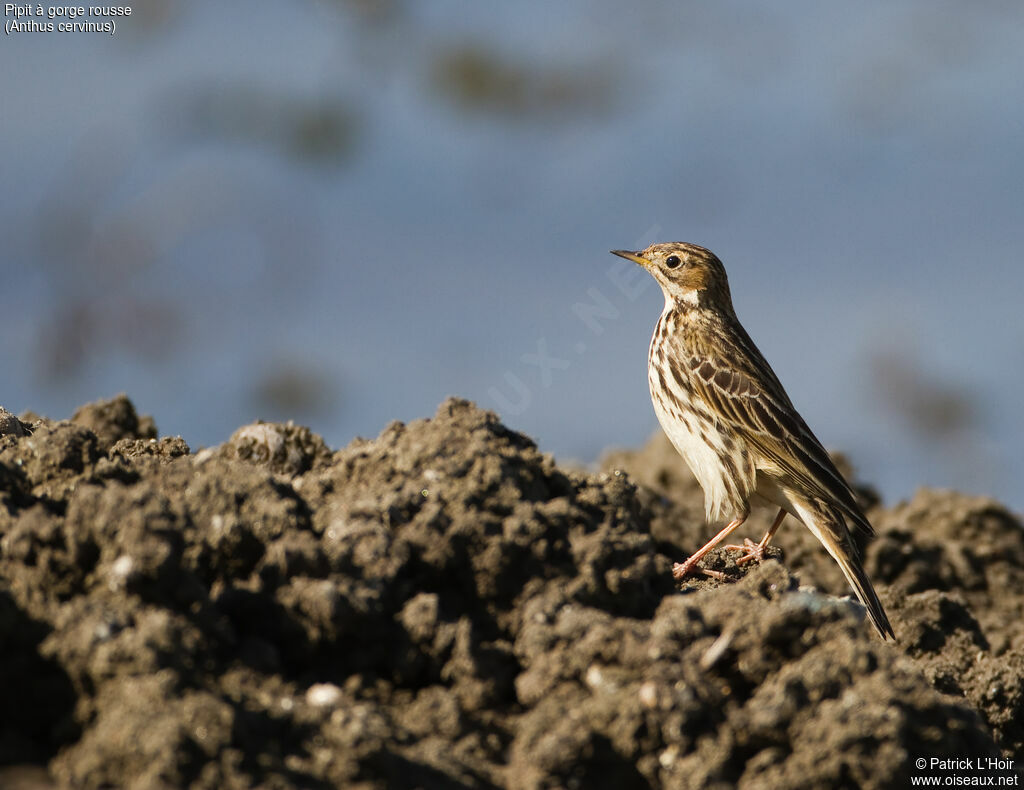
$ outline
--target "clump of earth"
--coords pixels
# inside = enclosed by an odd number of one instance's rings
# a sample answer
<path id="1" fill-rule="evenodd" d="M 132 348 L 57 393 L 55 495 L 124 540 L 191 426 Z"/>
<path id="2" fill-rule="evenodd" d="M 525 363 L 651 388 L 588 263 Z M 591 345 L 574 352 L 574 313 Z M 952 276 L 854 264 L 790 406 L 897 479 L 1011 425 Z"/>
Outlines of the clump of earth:
<path id="1" fill-rule="evenodd" d="M 504 788 L 895 787 L 918 775 L 1019 777 L 1024 753 L 1024 532 L 1019 518 L 993 500 L 944 491 L 920 491 L 911 501 L 883 509 L 868 488 L 860 489 L 879 536 L 864 549 L 865 562 L 898 636 L 882 643 L 850 596 L 840 571 L 804 527 L 787 520 L 767 561 L 739 568 L 725 550 L 708 560 L 729 578 L 673 582 L 670 568 L 709 537 L 700 490 L 661 435 L 637 452 L 610 452 L 596 472 L 560 467 L 531 440 L 469 402 L 450 398 L 431 419 L 389 425 L 378 437 L 334 451 L 307 429 L 288 424 L 248 424 L 222 445 L 193 453 L 181 438 L 165 437 L 123 397 L 84 406 L 64 421 L 0 412 L 0 645 L 0 785 L 27 787 Z M 973 770 L 919 769 L 932 759 L 971 758 Z M 772 513 L 750 520 L 749 536 L 757 539 Z"/>

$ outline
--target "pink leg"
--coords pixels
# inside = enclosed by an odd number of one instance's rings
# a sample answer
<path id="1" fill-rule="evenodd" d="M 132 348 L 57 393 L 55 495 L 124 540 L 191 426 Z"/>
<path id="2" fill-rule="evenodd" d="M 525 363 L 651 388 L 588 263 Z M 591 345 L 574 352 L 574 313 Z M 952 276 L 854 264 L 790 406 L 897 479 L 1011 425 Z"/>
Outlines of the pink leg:
<path id="1" fill-rule="evenodd" d="M 693 571 L 699 561 L 720 542 L 745 522 L 748 515 L 744 514 L 735 518 L 704 546 L 682 563 L 675 563 L 673 567 L 673 576 L 676 581 L 683 579 Z M 721 580 L 725 576 L 719 572 L 704 569 L 700 569 L 704 574 Z"/>
<path id="2" fill-rule="evenodd" d="M 755 544 L 748 538 L 744 539 L 744 545 L 728 545 L 724 547 L 728 550 L 741 551 L 746 551 L 746 554 L 736 559 L 736 564 L 741 565 L 754 560 L 763 561 L 765 549 L 768 545 L 779 528 L 786 514 L 786 510 L 780 509 L 778 514 L 772 525 L 763 537 L 759 543 Z"/>

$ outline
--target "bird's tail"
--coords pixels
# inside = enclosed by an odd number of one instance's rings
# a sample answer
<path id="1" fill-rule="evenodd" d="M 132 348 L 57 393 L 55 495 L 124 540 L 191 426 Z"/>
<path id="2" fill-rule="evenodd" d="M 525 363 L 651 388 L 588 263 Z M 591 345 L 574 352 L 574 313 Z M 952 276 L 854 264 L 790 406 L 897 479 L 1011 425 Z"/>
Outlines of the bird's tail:
<path id="1" fill-rule="evenodd" d="M 819 504 L 802 503 L 797 508 L 803 522 L 819 540 L 838 564 L 849 583 L 866 608 L 870 620 L 883 639 L 895 638 L 895 634 L 879 599 L 864 569 L 858 552 L 853 543 L 842 512 L 833 507 Z"/>

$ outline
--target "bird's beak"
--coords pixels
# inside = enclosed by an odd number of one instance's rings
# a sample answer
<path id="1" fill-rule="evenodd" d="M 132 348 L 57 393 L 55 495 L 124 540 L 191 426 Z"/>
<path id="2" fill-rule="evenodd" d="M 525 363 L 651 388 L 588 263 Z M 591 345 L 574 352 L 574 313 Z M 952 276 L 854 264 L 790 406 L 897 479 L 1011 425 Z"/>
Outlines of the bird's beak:
<path id="1" fill-rule="evenodd" d="M 637 253 L 624 250 L 612 250 L 612 254 L 616 255 L 623 258 L 631 261 L 644 267 L 648 266 L 650 262 Z"/>

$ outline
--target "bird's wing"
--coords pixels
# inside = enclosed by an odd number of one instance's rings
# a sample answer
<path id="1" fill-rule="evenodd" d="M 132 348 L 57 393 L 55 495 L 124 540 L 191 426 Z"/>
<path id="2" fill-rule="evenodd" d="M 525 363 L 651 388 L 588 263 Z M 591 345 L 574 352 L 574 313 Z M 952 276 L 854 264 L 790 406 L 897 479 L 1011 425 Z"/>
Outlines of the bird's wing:
<path id="1" fill-rule="evenodd" d="M 854 492 L 838 470 L 823 447 L 796 410 L 774 372 L 741 326 L 738 332 L 732 331 L 710 343 L 689 344 L 682 358 L 690 370 L 689 380 L 720 420 L 746 440 L 812 497 L 835 502 L 857 527 L 870 536 L 874 532 L 856 501 Z"/>

